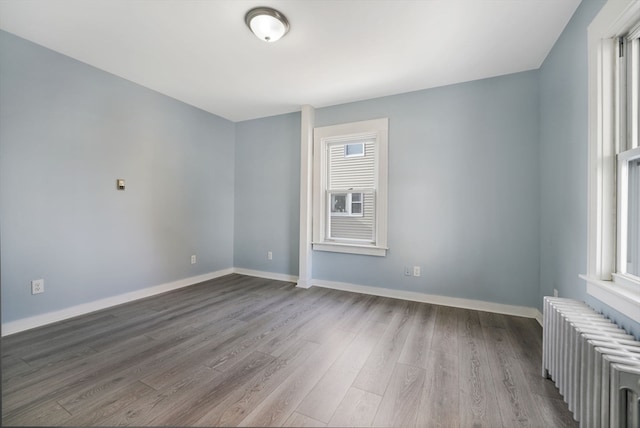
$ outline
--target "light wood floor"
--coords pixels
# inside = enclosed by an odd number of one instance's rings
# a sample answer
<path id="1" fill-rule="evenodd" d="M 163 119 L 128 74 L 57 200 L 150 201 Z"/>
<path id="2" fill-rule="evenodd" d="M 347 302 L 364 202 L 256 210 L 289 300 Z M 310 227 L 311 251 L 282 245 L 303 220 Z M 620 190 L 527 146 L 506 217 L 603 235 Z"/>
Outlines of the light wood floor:
<path id="1" fill-rule="evenodd" d="M 541 329 L 536 320 L 364 295 L 320 288 L 298 289 L 290 283 L 233 275 L 4 338 L 2 342 L 2 424 L 6 425 L 93 426 L 293 426 L 542 427 L 576 426 L 552 382 L 541 378 Z"/>

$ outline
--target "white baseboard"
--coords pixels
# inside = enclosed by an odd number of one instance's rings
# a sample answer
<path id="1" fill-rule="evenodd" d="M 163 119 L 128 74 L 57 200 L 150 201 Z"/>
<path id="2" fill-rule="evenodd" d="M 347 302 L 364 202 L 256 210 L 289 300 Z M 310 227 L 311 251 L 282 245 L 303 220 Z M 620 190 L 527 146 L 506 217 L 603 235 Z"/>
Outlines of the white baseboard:
<path id="1" fill-rule="evenodd" d="M 192 285 L 233 273 L 295 283 L 300 288 L 308 288 L 315 286 L 372 295 L 434 304 L 524 317 L 536 319 L 542 326 L 542 315 L 538 309 L 527 307 L 503 304 L 460 298 L 441 296 L 415 292 L 360 285 L 348 283 L 322 280 L 300 281 L 297 276 L 239 268 L 228 268 L 217 271 L 135 291 L 63 309 L 2 324 L 2 337 L 9 335 L 100 310 Z"/>
<path id="2" fill-rule="evenodd" d="M 298 282 L 298 277 L 296 276 L 271 272 L 254 270 L 241 268 L 234 268 L 233 272 L 238 274 L 257 277 L 282 281 L 289 282 Z"/>
<path id="3" fill-rule="evenodd" d="M 103 309 L 170 291 L 199 283 L 233 273 L 234 273 L 234 268 L 229 268 L 205 274 L 191 277 L 131 292 L 78 305 L 56 311 L 21 319 L 2 324 L 2 337 L 31 329 Z"/>
<path id="4" fill-rule="evenodd" d="M 348 283 L 320 280 L 312 280 L 312 285 L 321 287 L 386 297 L 454 307 L 482 311 L 529 318 L 533 318 L 541 322 L 542 318 L 540 311 L 534 308 L 514 305 L 510 305 L 490 302 L 468 299 L 427 294 L 423 293 L 367 286 Z"/>
<path id="5" fill-rule="evenodd" d="M 534 315 L 535 315 L 534 317 L 541 327 L 543 327 L 543 315 L 538 309 L 532 308 L 535 312 Z"/>
<path id="6" fill-rule="evenodd" d="M 308 289 L 309 288 L 312 286 L 312 281 L 310 280 L 300 279 L 300 277 L 297 281 L 296 286 L 298 288 Z"/>

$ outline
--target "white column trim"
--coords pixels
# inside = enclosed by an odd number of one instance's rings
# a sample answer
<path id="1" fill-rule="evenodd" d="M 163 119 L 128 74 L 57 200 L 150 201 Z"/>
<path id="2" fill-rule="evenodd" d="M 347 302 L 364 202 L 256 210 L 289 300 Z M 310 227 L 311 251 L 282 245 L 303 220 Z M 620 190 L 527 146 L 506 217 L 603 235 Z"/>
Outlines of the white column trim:
<path id="1" fill-rule="evenodd" d="M 315 124 L 315 111 L 313 107 L 309 105 L 302 106 L 301 123 L 301 152 L 300 175 L 300 220 L 299 243 L 299 272 L 297 286 L 303 288 L 307 288 L 311 287 L 312 267 L 312 211 L 313 157 L 313 132 Z"/>

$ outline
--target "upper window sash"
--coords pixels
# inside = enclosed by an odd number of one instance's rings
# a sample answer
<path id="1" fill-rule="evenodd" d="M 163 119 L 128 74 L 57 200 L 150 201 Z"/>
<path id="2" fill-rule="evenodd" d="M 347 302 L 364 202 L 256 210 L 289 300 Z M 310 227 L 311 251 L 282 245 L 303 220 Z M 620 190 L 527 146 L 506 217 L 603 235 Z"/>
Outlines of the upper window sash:
<path id="1" fill-rule="evenodd" d="M 615 140 L 616 153 L 620 153 L 638 146 L 640 131 L 639 121 L 640 117 L 639 101 L 640 89 L 640 41 L 637 35 L 617 37 L 617 60 L 615 76 L 616 84 L 616 103 L 617 109 L 615 113 L 617 124 Z"/>

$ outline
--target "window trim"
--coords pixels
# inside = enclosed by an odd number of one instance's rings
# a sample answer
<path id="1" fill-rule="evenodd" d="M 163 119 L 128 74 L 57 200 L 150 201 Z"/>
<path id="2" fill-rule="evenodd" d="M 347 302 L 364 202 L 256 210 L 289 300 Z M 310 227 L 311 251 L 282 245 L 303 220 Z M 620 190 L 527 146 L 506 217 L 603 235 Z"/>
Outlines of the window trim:
<path id="1" fill-rule="evenodd" d="M 617 49 L 615 38 L 629 32 L 640 18 L 640 2 L 629 2 L 621 0 L 609 0 L 604 6 L 588 28 L 588 88 L 589 114 L 588 217 L 588 249 L 587 274 L 579 276 L 587 281 L 587 293 L 637 322 L 640 322 L 640 290 L 629 287 L 617 280 L 620 275 L 616 273 L 617 232 L 616 227 L 616 135 L 618 124 L 614 113 L 618 96 L 615 85 L 615 65 Z"/>
<path id="2" fill-rule="evenodd" d="M 387 206 L 388 180 L 388 118 L 376 119 L 315 128 L 313 148 L 314 155 L 313 174 L 313 235 L 312 246 L 313 250 L 376 256 L 386 256 L 387 250 L 387 226 L 388 210 Z M 327 146 L 341 141 L 346 141 L 372 139 L 376 145 L 376 157 L 375 161 L 376 183 L 374 187 L 375 200 L 374 229 L 374 243 L 369 244 L 359 241 L 355 242 L 328 240 L 326 227 L 328 208 L 327 185 Z"/>

